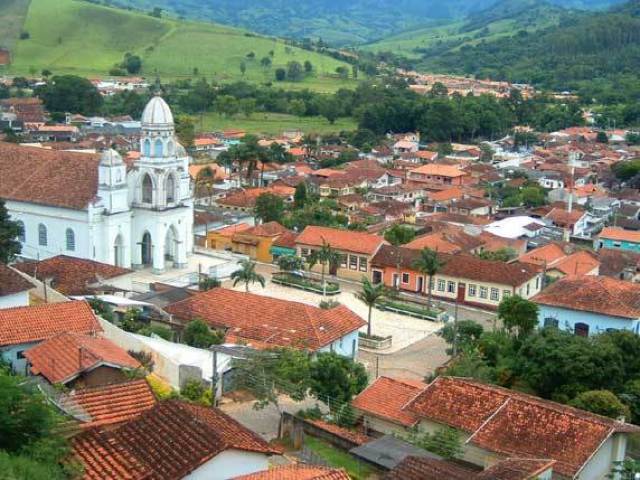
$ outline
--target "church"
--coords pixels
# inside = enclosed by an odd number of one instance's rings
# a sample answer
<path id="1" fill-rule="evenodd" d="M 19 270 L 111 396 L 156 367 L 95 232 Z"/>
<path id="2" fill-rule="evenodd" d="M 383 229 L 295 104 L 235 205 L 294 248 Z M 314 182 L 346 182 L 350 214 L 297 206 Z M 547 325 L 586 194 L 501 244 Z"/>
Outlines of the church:
<path id="1" fill-rule="evenodd" d="M 94 260 L 127 268 L 152 268 L 154 273 L 162 273 L 168 268 L 185 268 L 193 246 L 193 203 L 191 183 L 188 171 L 189 159 L 185 149 L 176 141 L 173 118 L 170 108 L 160 96 L 155 96 L 147 103 L 142 116 L 142 132 L 140 140 L 140 158 L 127 164 L 115 150 L 108 150 L 98 154 L 79 153 L 0 143 L 0 198 L 4 199 L 11 218 L 22 225 L 22 256 L 33 259 L 44 259 L 61 254 Z"/>

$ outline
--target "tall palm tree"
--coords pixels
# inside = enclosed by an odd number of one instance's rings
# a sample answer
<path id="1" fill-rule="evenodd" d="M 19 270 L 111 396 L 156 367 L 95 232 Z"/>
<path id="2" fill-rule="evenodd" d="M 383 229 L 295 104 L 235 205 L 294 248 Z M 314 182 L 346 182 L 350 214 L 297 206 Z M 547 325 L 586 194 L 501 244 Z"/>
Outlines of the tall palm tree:
<path id="1" fill-rule="evenodd" d="M 256 272 L 255 267 L 256 267 L 256 263 L 249 260 L 244 260 L 240 262 L 241 269 L 235 271 L 231 274 L 231 278 L 233 281 L 234 288 L 239 283 L 244 283 L 245 285 L 246 292 L 249 292 L 249 284 L 258 283 L 263 287 L 265 286 L 265 280 L 264 276 Z"/>
<path id="2" fill-rule="evenodd" d="M 445 262 L 439 258 L 436 250 L 425 248 L 420 253 L 420 257 L 414 261 L 412 266 L 421 273 L 428 276 L 428 302 L 430 308 L 432 303 L 433 277 L 442 269 L 445 264 Z"/>
<path id="3" fill-rule="evenodd" d="M 325 293 L 326 288 L 325 280 L 326 266 L 329 266 L 330 271 L 340 263 L 340 254 L 336 251 L 327 243 L 323 241 L 323 246 L 318 250 L 314 250 L 308 258 L 309 270 L 313 269 L 314 265 L 321 264 L 321 281 L 323 288 L 323 296 Z"/>
<path id="4" fill-rule="evenodd" d="M 368 306 L 368 316 L 367 335 L 372 336 L 372 308 L 387 294 L 387 289 L 383 283 L 373 284 L 365 277 L 363 277 L 362 291 L 354 293 L 356 297 Z"/>

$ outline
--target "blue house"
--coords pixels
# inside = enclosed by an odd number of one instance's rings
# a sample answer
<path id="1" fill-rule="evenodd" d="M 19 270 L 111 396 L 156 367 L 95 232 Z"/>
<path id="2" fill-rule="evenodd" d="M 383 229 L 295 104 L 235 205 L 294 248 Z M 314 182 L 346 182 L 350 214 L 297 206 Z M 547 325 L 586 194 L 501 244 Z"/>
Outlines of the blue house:
<path id="1" fill-rule="evenodd" d="M 636 231 L 625 230 L 617 227 L 608 227 L 603 229 L 594 242 L 594 247 L 597 251 L 601 248 L 606 248 L 623 250 L 640 253 L 640 232 Z"/>
<path id="2" fill-rule="evenodd" d="M 640 335 L 640 284 L 602 276 L 573 276 L 560 279 L 531 299 L 539 306 L 539 327 L 555 327 L 573 332 L 577 335 L 586 336 L 616 330 L 630 330 Z"/>

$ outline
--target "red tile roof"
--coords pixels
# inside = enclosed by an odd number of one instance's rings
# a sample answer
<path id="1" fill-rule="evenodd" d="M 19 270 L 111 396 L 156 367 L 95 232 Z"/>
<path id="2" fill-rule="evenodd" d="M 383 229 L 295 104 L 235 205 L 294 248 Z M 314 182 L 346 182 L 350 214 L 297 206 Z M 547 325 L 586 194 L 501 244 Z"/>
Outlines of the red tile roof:
<path id="1" fill-rule="evenodd" d="M 146 380 L 141 379 L 122 383 L 76 390 L 63 397 L 61 404 L 63 410 L 71 414 L 82 421 L 82 428 L 88 428 L 121 423 L 137 417 L 145 411 L 154 407 L 157 401 Z"/>
<path id="2" fill-rule="evenodd" d="M 257 472 L 252 474 L 236 477 L 232 480 L 350 480 L 349 476 L 344 469 L 335 469 L 316 465 L 295 464 L 291 465 L 278 466 L 265 471 Z"/>
<path id="3" fill-rule="evenodd" d="M 10 267 L 0 263 L 0 296 L 10 295 L 29 290 L 34 287 L 33 285 Z"/>
<path id="4" fill-rule="evenodd" d="M 457 428 L 472 434 L 467 441 L 481 448 L 511 457 L 520 457 L 554 459 L 557 463 L 554 468 L 560 474 L 573 477 L 600 447 L 603 441 L 614 432 L 633 432 L 640 431 L 638 427 L 529 395 L 495 386 L 481 384 L 474 380 L 449 377 L 438 377 L 413 400 L 406 405 L 405 409 L 423 418 Z"/>
<path id="5" fill-rule="evenodd" d="M 329 432 L 335 436 L 343 439 L 357 446 L 365 444 L 373 439 L 362 433 L 342 427 L 332 423 L 327 422 L 318 418 L 317 420 L 309 420 L 307 421 L 320 429 Z"/>
<path id="6" fill-rule="evenodd" d="M 0 346 L 36 342 L 47 339 L 64 332 L 72 332 L 84 334 L 90 334 L 102 331 L 102 328 L 88 303 L 84 301 L 71 301 L 61 303 L 45 304 L 34 306 L 0 309 Z"/>
<path id="7" fill-rule="evenodd" d="M 518 260 L 524 263 L 529 263 L 542 266 L 546 264 L 549 265 L 560 259 L 564 258 L 566 254 L 563 248 L 559 245 L 555 243 L 549 243 L 549 244 L 536 248 L 520 256 Z"/>
<path id="8" fill-rule="evenodd" d="M 410 173 L 415 173 L 425 175 L 440 176 L 445 177 L 449 177 L 453 178 L 468 175 L 456 165 L 432 164 L 427 164 L 410 171 Z"/>
<path id="9" fill-rule="evenodd" d="M 315 351 L 362 327 L 366 322 L 346 307 L 342 305 L 326 310 L 300 303 L 221 288 L 199 293 L 189 298 L 167 306 L 165 310 L 182 320 L 187 321 L 197 317 L 202 319 L 213 327 L 228 329 L 227 333 L 236 339 L 260 342 L 273 346 L 289 346 L 308 349 Z"/>
<path id="10" fill-rule="evenodd" d="M 464 232 L 461 227 L 447 226 L 441 230 L 418 237 L 409 243 L 404 247 L 416 250 L 421 250 L 425 248 L 436 250 L 440 253 L 449 253 L 451 254 L 463 252 L 468 253 L 481 246 L 483 242 L 479 237 L 470 235 Z"/>
<path id="11" fill-rule="evenodd" d="M 286 231 L 275 240 L 272 245 L 275 246 L 293 249 L 296 247 L 296 242 L 298 235 L 297 233 L 290 231 Z"/>
<path id="12" fill-rule="evenodd" d="M 253 208 L 258 197 L 263 194 L 268 193 L 285 198 L 292 196 L 295 192 L 295 188 L 284 186 L 273 186 L 266 188 L 254 188 L 245 190 L 231 194 L 221 199 L 217 200 L 217 204 L 224 206 L 248 208 Z"/>
<path id="13" fill-rule="evenodd" d="M 578 275 L 578 276 L 590 274 L 595 271 L 597 273 L 600 263 L 593 253 L 584 250 L 582 251 L 578 251 L 547 266 L 547 270 L 557 270 L 567 275 Z"/>
<path id="14" fill-rule="evenodd" d="M 373 255 L 385 241 L 382 237 L 362 232 L 343 230 L 326 227 L 314 226 L 307 226 L 303 232 L 297 237 L 297 245 L 320 247 L 326 244 L 330 245 L 333 249 L 369 255 Z"/>
<path id="15" fill-rule="evenodd" d="M 108 431 L 92 428 L 74 438 L 72 442 L 72 452 L 84 467 L 84 480 L 117 480 L 134 479 L 173 480 L 184 477 L 223 451 L 230 449 L 267 454 L 282 453 L 277 449 L 271 447 L 256 434 L 244 427 L 220 410 L 177 401 L 166 401 L 158 404 L 136 418 Z"/>
<path id="16" fill-rule="evenodd" d="M 532 265 L 515 262 L 509 264 L 504 262 L 484 260 L 470 255 L 459 255 L 439 254 L 440 259 L 445 263 L 438 274 L 457 278 L 517 287 L 534 278 L 539 272 L 539 267 Z M 372 266 L 397 268 L 398 264 L 405 269 L 414 270 L 413 263 L 420 258 L 420 251 L 402 247 L 384 245 L 378 252 L 371 261 Z"/>
<path id="17" fill-rule="evenodd" d="M 473 480 L 531 480 L 538 479 L 538 476 L 553 467 L 556 461 L 547 459 L 535 459 L 511 458 L 499 462 L 487 468 L 475 476 Z"/>
<path id="18" fill-rule="evenodd" d="M 476 471 L 451 462 L 427 457 L 408 456 L 384 476 L 384 480 L 470 480 L 474 478 Z"/>
<path id="19" fill-rule="evenodd" d="M 241 235 L 251 235 L 256 236 L 271 237 L 278 236 L 288 231 L 286 228 L 276 221 L 274 221 L 261 224 L 253 227 L 248 230 L 241 232 Z"/>
<path id="20" fill-rule="evenodd" d="M 403 407 L 427 386 L 422 382 L 396 379 L 382 376 L 377 379 L 356 397 L 352 401 L 353 407 L 367 414 L 373 415 L 408 427 L 416 425 L 419 421 L 419 417 L 410 412 L 402 409 Z"/>
<path id="21" fill-rule="evenodd" d="M 98 183 L 98 173 L 99 155 L 68 152 L 29 147 L 0 142 L 0 176 L 3 180 L 0 184 L 0 198 L 24 202 L 54 206 L 79 210 L 84 210 L 96 198 Z"/>
<path id="22" fill-rule="evenodd" d="M 633 319 L 640 319 L 640 285 L 635 283 L 602 276 L 568 276 L 553 283 L 531 300 L 539 304 L 575 310 L 584 311 L 624 318 Z"/>
<path id="23" fill-rule="evenodd" d="M 615 227 L 605 227 L 599 235 L 599 238 L 604 238 L 617 241 L 626 241 L 636 243 L 640 243 L 640 232 L 636 231 L 630 231 Z"/>
<path id="24" fill-rule="evenodd" d="M 65 295 L 83 295 L 95 293 L 90 286 L 109 279 L 130 273 L 131 270 L 91 260 L 63 255 L 59 255 L 42 261 L 29 261 L 16 264 L 17 269 L 31 276 L 36 276 L 40 279 L 51 279 L 51 287 Z"/>
<path id="25" fill-rule="evenodd" d="M 51 383 L 67 383 L 83 373 L 103 365 L 121 369 L 134 369 L 140 366 L 139 362 L 132 357 L 124 350 L 106 338 L 96 337 L 68 332 L 63 332 L 26 351 L 24 355 L 29 360 L 31 367 L 31 373 L 35 375 L 42 375 Z"/>

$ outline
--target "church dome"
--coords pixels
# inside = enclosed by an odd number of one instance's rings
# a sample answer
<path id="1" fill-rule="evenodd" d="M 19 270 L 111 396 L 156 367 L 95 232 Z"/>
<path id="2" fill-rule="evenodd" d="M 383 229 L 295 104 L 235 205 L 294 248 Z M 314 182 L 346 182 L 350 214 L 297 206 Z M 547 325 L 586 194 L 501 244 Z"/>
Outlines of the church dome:
<path id="1" fill-rule="evenodd" d="M 173 126 L 174 120 L 170 109 L 166 102 L 159 96 L 154 96 L 147 104 L 143 112 L 141 122 L 143 126 L 155 126 L 162 127 Z"/>
<path id="2" fill-rule="evenodd" d="M 122 158 L 118 152 L 113 149 L 107 149 L 101 154 L 101 158 L 100 163 L 104 166 L 117 166 L 123 164 Z"/>

